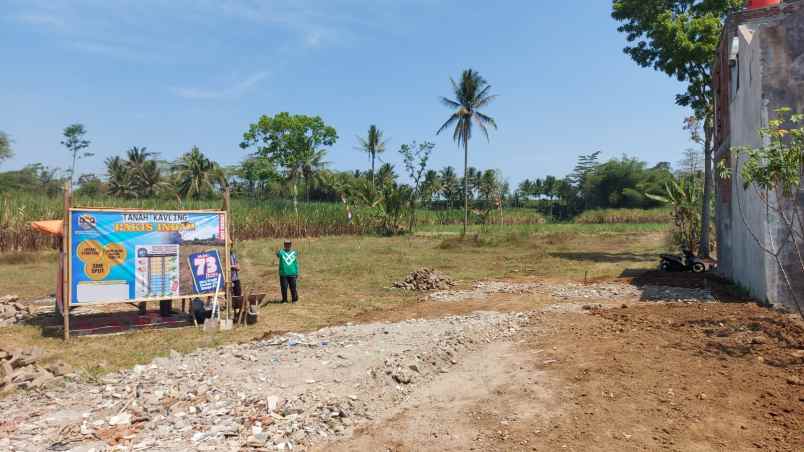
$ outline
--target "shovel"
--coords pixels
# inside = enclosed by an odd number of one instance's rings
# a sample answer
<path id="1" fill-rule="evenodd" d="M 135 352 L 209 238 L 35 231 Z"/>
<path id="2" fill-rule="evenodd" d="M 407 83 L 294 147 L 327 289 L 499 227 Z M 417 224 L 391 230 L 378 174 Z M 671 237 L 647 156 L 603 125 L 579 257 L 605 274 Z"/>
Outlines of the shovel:
<path id="1" fill-rule="evenodd" d="M 220 321 L 220 330 L 223 331 L 233 330 L 233 325 L 234 323 L 230 313 L 232 309 L 227 309 L 227 318 L 223 320 Z M 226 302 L 231 304 L 232 300 L 230 299 Z M 220 307 L 219 310 L 220 312 Z"/>
<path id="2" fill-rule="evenodd" d="M 221 275 L 219 275 L 216 285 L 216 290 L 213 298 L 212 305 L 212 310 L 210 318 L 204 322 L 204 332 L 214 332 L 219 329 L 220 317 L 220 307 L 218 301 L 218 297 L 220 286 L 221 279 Z"/>

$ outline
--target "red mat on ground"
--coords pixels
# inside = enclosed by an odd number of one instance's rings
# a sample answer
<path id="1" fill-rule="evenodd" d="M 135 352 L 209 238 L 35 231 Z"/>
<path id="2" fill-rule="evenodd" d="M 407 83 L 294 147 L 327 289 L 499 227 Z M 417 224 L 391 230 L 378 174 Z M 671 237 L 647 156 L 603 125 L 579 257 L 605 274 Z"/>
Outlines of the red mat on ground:
<path id="1" fill-rule="evenodd" d="M 121 312 L 79 315 L 73 315 L 70 319 L 70 331 L 72 336 L 81 336 L 85 335 L 119 333 L 133 330 L 184 327 L 194 325 L 190 316 L 182 314 L 176 314 L 166 317 L 160 316 L 158 311 L 149 311 L 144 315 L 140 315 L 136 312 Z"/>

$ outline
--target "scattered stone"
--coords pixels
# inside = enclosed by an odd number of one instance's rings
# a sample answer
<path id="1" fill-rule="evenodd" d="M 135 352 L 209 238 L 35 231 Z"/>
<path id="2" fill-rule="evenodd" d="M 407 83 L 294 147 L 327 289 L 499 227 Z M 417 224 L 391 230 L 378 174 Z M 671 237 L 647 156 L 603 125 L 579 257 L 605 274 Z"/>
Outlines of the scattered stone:
<path id="1" fill-rule="evenodd" d="M 670 302 L 711 302 L 715 300 L 710 290 L 663 286 L 648 286 L 638 287 L 633 285 L 621 283 L 602 283 L 588 284 L 567 282 L 563 283 L 520 283 L 500 281 L 484 281 L 475 283 L 471 290 L 442 290 L 430 294 L 429 299 L 437 301 L 459 301 L 485 299 L 491 295 L 500 293 L 520 295 L 525 294 L 544 294 L 563 301 L 586 300 L 638 299 L 645 301 Z M 592 310 L 600 305 L 589 304 L 582 306 L 582 310 Z"/>
<path id="2" fill-rule="evenodd" d="M 19 302 L 19 297 L 15 295 L 8 295 L 0 297 L 0 327 L 14 325 L 14 324 L 23 322 L 31 317 L 32 312 L 29 306 Z"/>
<path id="3" fill-rule="evenodd" d="M 130 425 L 132 416 L 128 413 L 121 413 L 111 417 L 108 422 L 110 426 Z"/>
<path id="4" fill-rule="evenodd" d="M 482 281 L 474 284 L 472 290 L 444 290 L 430 294 L 430 299 L 437 301 L 462 301 L 469 300 L 484 299 L 493 294 L 497 294 L 501 293 L 519 295 L 535 293 L 539 289 L 543 287 L 543 284 L 537 283 L 518 283 L 499 281 Z"/>
<path id="5" fill-rule="evenodd" d="M 183 353 L 172 352 L 147 364 L 109 374 L 92 383 L 63 379 L 63 385 L 48 385 L 48 390 L 14 394 L 0 398 L 0 441 L 4 437 L 3 428 L 14 429 L 9 449 L 46 450 L 56 444 L 66 449 L 103 440 L 99 450 L 309 450 L 316 443 L 337 440 L 409 397 L 415 389 L 454 369 L 468 351 L 479 349 L 494 341 L 517 341 L 521 329 L 538 320 L 545 310 L 529 313 L 479 312 L 430 320 L 413 319 L 400 322 L 335 326 L 304 334 L 275 335 L 249 342 Z M 435 290 L 429 298 L 448 301 L 481 298 L 494 294 L 534 294 L 580 302 L 570 303 L 596 310 L 600 299 L 623 298 L 630 302 L 645 297 L 646 289 L 623 284 L 566 284 L 493 281 L 476 283 L 471 290 L 449 290 L 455 283 L 447 277 L 429 269 L 421 269 L 396 286 L 408 290 Z M 0 393 L 11 384 L 13 388 L 41 387 L 42 377 L 52 378 L 70 373 L 65 364 L 57 362 L 42 363 L 42 350 L 21 351 L 0 347 Z M 652 293 L 665 299 L 706 294 L 661 290 Z M 547 365 L 558 363 L 547 356 L 539 361 Z"/>
<path id="6" fill-rule="evenodd" d="M 37 347 L 24 349 L 0 350 L 0 393 L 8 393 L 19 389 L 26 390 L 40 388 L 51 382 L 56 378 L 67 375 L 69 371 L 68 366 L 59 360 L 43 367 L 40 363 L 45 354 L 43 350 Z"/>

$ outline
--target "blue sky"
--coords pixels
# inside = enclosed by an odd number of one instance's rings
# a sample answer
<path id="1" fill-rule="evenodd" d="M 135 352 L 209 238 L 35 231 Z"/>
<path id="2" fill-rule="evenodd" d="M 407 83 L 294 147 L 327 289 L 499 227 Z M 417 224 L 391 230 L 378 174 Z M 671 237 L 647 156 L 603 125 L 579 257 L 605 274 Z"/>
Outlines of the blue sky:
<path id="1" fill-rule="evenodd" d="M 692 145 L 680 126 L 687 111 L 673 104 L 674 95 L 684 87 L 663 74 L 637 67 L 621 50 L 625 43 L 609 13 L 609 0 L 523 1 L 482 2 L 451 0 L 137 0 L 4 0 L 0 13 L 0 53 L 4 59 L 0 77 L 0 129 L 11 135 L 17 155 L 0 169 L 11 169 L 35 162 L 66 168 L 70 157 L 59 143 L 64 126 L 78 121 L 86 126 L 95 158 L 80 161 L 78 173 L 103 171 L 103 160 L 136 144 L 160 153 L 162 158 L 173 159 L 194 145 L 222 164 L 236 164 L 248 154 L 237 146 L 245 129 L 261 115 L 283 111 L 319 115 L 336 128 L 341 138 L 327 156 L 334 169 L 366 168 L 368 159 L 355 149 L 357 136 L 376 123 L 390 139 L 389 151 L 382 157 L 401 168 L 396 149 L 405 142 L 431 140 L 438 145 L 431 165 L 462 167 L 462 155 L 448 133 L 437 137 L 434 133 L 450 112 L 437 101 L 440 95 L 451 95 L 449 79 L 470 66 L 487 78 L 499 98 L 485 110 L 500 124 L 489 144 L 478 134 L 470 146 L 470 165 L 501 170 L 511 183 L 548 174 L 564 175 L 573 168 L 577 155 L 602 149 L 604 158 L 633 154 L 651 163 L 679 160 L 682 150 Z"/>

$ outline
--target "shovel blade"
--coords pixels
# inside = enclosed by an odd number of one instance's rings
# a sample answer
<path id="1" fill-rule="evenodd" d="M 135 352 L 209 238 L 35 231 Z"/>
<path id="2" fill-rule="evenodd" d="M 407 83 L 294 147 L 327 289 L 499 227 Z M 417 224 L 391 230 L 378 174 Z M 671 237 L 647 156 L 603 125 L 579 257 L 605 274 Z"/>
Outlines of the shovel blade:
<path id="1" fill-rule="evenodd" d="M 213 332 L 218 331 L 219 327 L 219 321 L 217 320 L 207 319 L 204 324 L 204 331 L 207 332 Z"/>

